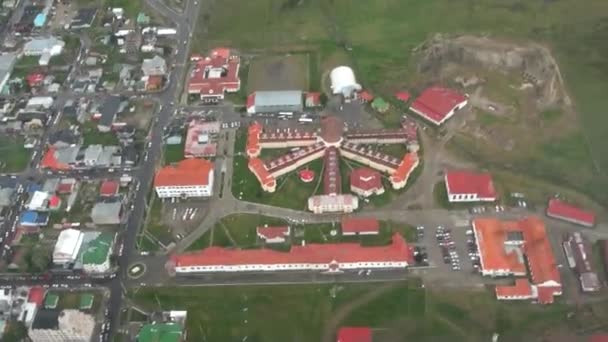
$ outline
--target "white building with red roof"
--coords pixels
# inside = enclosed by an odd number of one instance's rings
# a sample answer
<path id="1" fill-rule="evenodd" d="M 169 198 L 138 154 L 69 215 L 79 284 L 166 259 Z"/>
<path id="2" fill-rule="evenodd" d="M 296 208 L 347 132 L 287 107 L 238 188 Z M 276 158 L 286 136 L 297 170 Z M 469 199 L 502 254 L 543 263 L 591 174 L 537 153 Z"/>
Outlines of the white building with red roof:
<path id="1" fill-rule="evenodd" d="M 289 226 L 262 226 L 260 227 L 256 227 L 256 233 L 258 237 L 265 242 L 270 244 L 275 243 L 284 243 L 289 236 L 291 231 Z"/>
<path id="2" fill-rule="evenodd" d="M 497 195 L 491 175 L 486 172 L 474 172 L 462 170 L 445 171 L 445 185 L 449 202 L 491 202 L 496 201 Z"/>
<path id="3" fill-rule="evenodd" d="M 109 180 L 105 180 L 101 183 L 99 192 L 102 197 L 107 197 L 114 196 L 118 193 L 120 185 L 117 181 Z"/>
<path id="4" fill-rule="evenodd" d="M 372 332 L 371 328 L 367 327 L 341 327 L 337 333 L 337 342 L 372 342 Z"/>
<path id="5" fill-rule="evenodd" d="M 382 175 L 378 172 L 370 168 L 364 167 L 352 169 L 350 176 L 350 188 L 352 192 L 360 196 L 365 197 L 369 197 L 373 195 L 380 195 L 384 193 L 384 188 L 382 182 Z"/>
<path id="6" fill-rule="evenodd" d="M 562 294 L 561 278 L 556 260 L 542 220 L 536 217 L 527 217 L 516 221 L 504 221 L 494 218 L 478 218 L 472 221 L 474 235 L 478 245 L 480 260 L 480 271 L 482 275 L 494 277 L 511 276 L 516 277 L 516 283 L 511 286 L 500 286 L 496 288 L 497 299 L 533 299 L 542 304 L 548 304 L 554 302 L 554 297 Z M 525 284 L 530 279 L 530 288 Z"/>
<path id="7" fill-rule="evenodd" d="M 394 234 L 390 245 L 366 247 L 356 243 L 308 244 L 293 246 L 286 252 L 263 248 L 242 250 L 217 247 L 211 247 L 195 252 L 172 255 L 166 265 L 167 270 L 172 274 L 182 274 L 228 272 L 285 271 L 304 271 L 337 272 L 344 270 L 371 269 L 405 269 L 414 262 L 413 250 L 400 234 Z"/>
<path id="8" fill-rule="evenodd" d="M 341 222 L 342 235 L 346 236 L 361 235 L 375 235 L 379 234 L 380 226 L 379 222 L 376 218 L 366 217 L 344 217 Z"/>
<path id="9" fill-rule="evenodd" d="M 577 224 L 588 227 L 593 227 L 596 222 L 596 217 L 594 213 L 580 208 L 567 203 L 556 198 L 553 198 L 549 200 L 546 212 L 547 216 L 558 219 Z"/>
<path id="10" fill-rule="evenodd" d="M 214 164 L 208 160 L 200 159 L 187 159 L 179 162 L 175 165 L 166 166 L 160 169 L 156 174 L 154 180 L 154 184 L 155 190 L 159 198 L 190 197 L 209 197 L 213 195 L 214 172 Z"/>
<path id="11" fill-rule="evenodd" d="M 190 59 L 196 64 L 189 77 L 187 88 L 189 94 L 198 94 L 203 102 L 215 103 L 224 99 L 224 93 L 233 93 L 239 91 L 241 84 L 239 74 L 240 60 L 238 56 L 233 55 L 229 49 L 222 48 L 218 48 L 211 51 L 209 56 L 201 58 L 197 56 Z"/>
<path id="12" fill-rule="evenodd" d="M 414 100 L 410 107 L 411 111 L 419 115 L 430 122 L 436 125 L 441 125 L 458 111 L 466 106 L 468 102 L 468 97 L 450 89 L 436 86 L 425 89 L 415 100 Z"/>

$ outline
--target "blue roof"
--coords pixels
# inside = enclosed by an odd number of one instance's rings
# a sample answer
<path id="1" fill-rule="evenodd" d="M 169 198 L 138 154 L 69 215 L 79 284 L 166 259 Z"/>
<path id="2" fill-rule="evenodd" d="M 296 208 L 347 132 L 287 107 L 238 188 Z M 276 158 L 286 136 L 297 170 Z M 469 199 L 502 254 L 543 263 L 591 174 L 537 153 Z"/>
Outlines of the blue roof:
<path id="1" fill-rule="evenodd" d="M 29 185 L 27 189 L 28 189 L 27 192 L 31 193 L 42 190 L 43 186 L 42 184 L 33 183 Z"/>
<path id="2" fill-rule="evenodd" d="M 34 223 L 37 221 L 38 217 L 38 212 L 34 211 L 25 211 L 21 213 L 20 220 L 21 223 Z"/>
<path id="3" fill-rule="evenodd" d="M 37 27 L 43 27 L 46 21 L 46 14 L 42 13 L 40 13 L 35 17 L 34 22 L 34 26 Z"/>

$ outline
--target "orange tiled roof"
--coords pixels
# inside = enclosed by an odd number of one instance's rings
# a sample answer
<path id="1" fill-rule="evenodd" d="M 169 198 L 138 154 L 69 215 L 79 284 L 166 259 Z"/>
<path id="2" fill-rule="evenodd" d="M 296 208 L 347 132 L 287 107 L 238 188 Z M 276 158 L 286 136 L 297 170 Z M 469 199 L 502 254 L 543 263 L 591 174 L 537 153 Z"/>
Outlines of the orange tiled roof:
<path id="1" fill-rule="evenodd" d="M 518 274 L 522 274 L 526 272 L 525 264 L 519 258 L 515 251 L 507 252 L 505 249 L 505 243 L 507 235 L 508 227 L 503 226 L 502 222 L 494 218 L 479 218 L 474 220 L 473 224 L 477 235 L 477 241 L 481 258 L 482 268 L 487 271 L 509 271 Z M 511 222 L 512 228 L 517 227 L 516 222 Z M 515 229 L 509 229 L 514 231 Z"/>
<path id="2" fill-rule="evenodd" d="M 412 152 L 405 154 L 401 162 L 398 167 L 395 171 L 391 176 L 391 182 L 400 182 L 407 179 L 410 175 L 412 171 L 416 168 L 419 162 L 418 156 L 416 152 Z"/>
<path id="3" fill-rule="evenodd" d="M 525 278 L 519 278 L 515 280 L 515 285 L 497 285 L 495 289 L 497 297 L 532 297 L 533 293 L 532 287 L 529 281 Z"/>
<path id="4" fill-rule="evenodd" d="M 248 155 L 255 155 L 260 149 L 260 134 L 263 130 L 263 126 L 259 122 L 255 121 L 248 128 L 247 142 L 246 147 L 246 151 Z"/>
<path id="5" fill-rule="evenodd" d="M 275 182 L 275 178 L 268 172 L 264 163 L 261 159 L 257 158 L 251 158 L 248 163 L 249 168 L 254 174 L 257 178 L 259 182 L 263 185 L 269 186 Z"/>
<path id="6" fill-rule="evenodd" d="M 164 167 L 157 172 L 155 176 L 154 183 L 154 187 L 163 186 L 184 186 L 199 185 L 204 186 L 209 184 L 209 177 L 210 173 L 213 169 L 213 163 L 204 159 L 187 159 L 181 161 L 174 166 L 168 166 Z"/>

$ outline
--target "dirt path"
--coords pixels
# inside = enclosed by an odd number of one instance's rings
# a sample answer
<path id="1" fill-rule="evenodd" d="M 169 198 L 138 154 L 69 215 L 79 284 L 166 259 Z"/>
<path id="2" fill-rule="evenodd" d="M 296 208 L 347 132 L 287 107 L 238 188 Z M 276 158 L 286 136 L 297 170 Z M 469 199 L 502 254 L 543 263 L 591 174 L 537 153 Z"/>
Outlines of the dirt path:
<path id="1" fill-rule="evenodd" d="M 398 284 L 392 284 L 388 283 L 378 287 L 353 301 L 350 302 L 340 307 L 333 315 L 325 325 L 322 335 L 321 342 L 331 342 L 335 341 L 334 334 L 339 324 L 354 310 L 359 307 L 368 303 L 398 286 Z"/>

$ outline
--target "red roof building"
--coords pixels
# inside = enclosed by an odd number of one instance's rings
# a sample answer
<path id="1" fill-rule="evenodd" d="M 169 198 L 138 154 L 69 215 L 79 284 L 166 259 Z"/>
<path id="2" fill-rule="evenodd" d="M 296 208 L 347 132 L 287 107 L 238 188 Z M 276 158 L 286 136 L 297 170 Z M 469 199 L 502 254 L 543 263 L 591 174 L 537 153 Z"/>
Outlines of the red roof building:
<path id="1" fill-rule="evenodd" d="M 308 107 L 317 107 L 321 106 L 321 93 L 317 92 L 307 92 L 305 96 L 305 106 Z"/>
<path id="2" fill-rule="evenodd" d="M 156 91 L 161 89 L 162 88 L 163 80 L 163 76 L 159 75 L 151 75 L 149 76 L 148 76 L 145 84 L 146 90 L 151 91 Z"/>
<path id="3" fill-rule="evenodd" d="M 240 61 L 239 57 L 231 54 L 229 49 L 221 48 L 217 48 L 212 51 L 209 56 L 196 61 L 195 67 L 190 76 L 188 83 L 188 94 L 198 94 L 204 102 L 216 102 L 223 100 L 225 92 L 233 93 L 240 90 L 240 83 L 239 74 Z"/>
<path id="4" fill-rule="evenodd" d="M 290 226 L 265 226 L 256 228 L 256 233 L 259 238 L 263 240 L 267 243 L 285 243 L 286 239 L 290 234 Z"/>
<path id="5" fill-rule="evenodd" d="M 486 172 L 474 172 L 460 170 L 456 171 L 446 171 L 445 176 L 445 183 L 449 202 L 494 202 L 497 198 L 497 194 L 490 174 Z"/>
<path id="6" fill-rule="evenodd" d="M 375 218 L 348 217 L 344 217 L 341 222 L 342 235 L 348 236 L 351 235 L 378 235 L 380 227 L 379 221 Z"/>
<path id="7" fill-rule="evenodd" d="M 535 291 L 529 281 L 525 278 L 517 278 L 514 285 L 496 285 L 495 291 L 497 299 L 504 300 L 521 300 L 534 299 L 536 296 Z"/>
<path id="8" fill-rule="evenodd" d="M 404 102 L 408 102 L 411 96 L 409 92 L 405 91 L 399 91 L 395 93 L 395 98 L 400 101 Z"/>
<path id="9" fill-rule="evenodd" d="M 473 229 L 478 246 L 480 257 L 481 271 L 482 275 L 495 277 L 500 276 L 507 276 L 524 277 L 528 275 L 531 280 L 532 294 L 539 303 L 547 304 L 553 302 L 553 297 L 561 295 L 562 291 L 561 279 L 551 245 L 546 234 L 544 223 L 538 217 L 529 217 L 516 221 L 501 221 L 495 218 L 480 218 L 473 220 Z M 514 293 L 524 295 L 523 282 L 518 282 L 513 290 L 501 287 L 497 289 L 497 294 L 506 297 L 498 299 L 519 299 Z"/>
<path id="10" fill-rule="evenodd" d="M 254 158 L 258 157 L 261 151 L 260 140 L 260 134 L 262 133 L 263 127 L 259 122 L 255 121 L 249 125 L 248 130 L 246 148 L 246 153 L 249 158 Z"/>
<path id="11" fill-rule="evenodd" d="M 453 90 L 436 86 L 434 87 L 428 88 L 421 93 L 419 97 L 414 100 L 410 107 L 410 110 L 436 125 L 441 125 L 457 111 L 465 107 L 468 102 L 468 97 Z"/>
<path id="12" fill-rule="evenodd" d="M 276 189 L 276 180 L 268 170 L 266 166 L 262 160 L 258 158 L 253 158 L 249 160 L 248 165 L 249 170 L 254 174 L 260 183 L 265 192 L 274 192 Z"/>
<path id="13" fill-rule="evenodd" d="M 115 181 L 108 180 L 104 180 L 106 181 L 103 181 L 100 187 L 100 195 L 103 197 L 114 196 L 118 193 L 119 187 L 119 183 Z"/>
<path id="14" fill-rule="evenodd" d="M 361 102 L 367 103 L 373 101 L 374 97 L 370 92 L 366 90 L 361 90 L 363 91 L 359 92 L 357 97 L 359 98 Z"/>
<path id="15" fill-rule="evenodd" d="M 197 120 L 193 120 L 189 122 L 188 127 L 185 144 L 184 145 L 184 157 L 189 158 L 214 157 L 217 152 L 217 134 L 219 133 L 221 125 L 219 121 L 210 122 Z"/>
<path id="16" fill-rule="evenodd" d="M 405 187 L 408 181 L 410 176 L 415 169 L 419 164 L 419 160 L 418 156 L 416 152 L 410 152 L 405 154 L 402 160 L 399 164 L 396 170 L 391 174 L 390 179 L 393 188 L 397 190 Z"/>
<path id="17" fill-rule="evenodd" d="M 181 274 L 194 273 L 223 272 L 280 271 L 296 271 L 300 270 L 336 272 L 345 269 L 374 269 L 404 269 L 413 262 L 413 251 L 400 234 L 394 234 L 390 245 L 365 247 L 354 243 L 307 244 L 294 246 L 286 252 L 263 248 L 242 250 L 217 247 L 210 247 L 199 251 L 171 256 L 166 266 L 169 272 Z"/>
<path id="18" fill-rule="evenodd" d="M 26 76 L 26 80 L 30 88 L 36 87 L 40 85 L 41 85 L 45 78 L 44 74 L 40 72 L 32 72 Z"/>
<path id="19" fill-rule="evenodd" d="M 45 293 L 46 292 L 44 288 L 40 286 L 33 286 L 35 287 L 30 288 L 28 295 L 28 302 L 33 303 L 34 303 L 38 306 L 42 305 L 44 301 Z"/>
<path id="20" fill-rule="evenodd" d="M 372 342 L 372 330 L 368 327 L 343 327 L 338 330 L 337 337 L 337 342 Z"/>
<path id="21" fill-rule="evenodd" d="M 352 170 L 350 176 L 350 188 L 352 192 L 360 196 L 364 197 L 368 197 L 372 195 L 379 195 L 384 193 L 384 188 L 382 182 L 382 176 L 379 172 L 367 167 L 360 167 Z"/>
<path id="22" fill-rule="evenodd" d="M 59 182 L 59 183 L 55 191 L 59 194 L 68 194 L 72 193 L 76 183 L 75 179 L 64 179 Z"/>
<path id="23" fill-rule="evenodd" d="M 154 181 L 154 187 L 159 198 L 186 197 L 207 197 L 211 196 L 213 192 L 214 174 L 214 164 L 208 160 L 202 159 L 187 159 L 181 161 L 175 165 L 165 166 L 156 173 Z"/>
<path id="24" fill-rule="evenodd" d="M 49 203 L 48 205 L 50 210 L 58 210 L 61 205 L 61 198 L 55 195 L 51 195 L 49 199 Z"/>
<path id="25" fill-rule="evenodd" d="M 595 225 L 596 221 L 596 217 L 593 212 L 587 211 L 562 201 L 556 198 L 553 198 L 549 201 L 546 212 L 547 216 L 554 218 L 559 219 L 584 226 L 591 227 Z"/>
<path id="26" fill-rule="evenodd" d="M 300 180 L 305 183 L 309 183 L 313 181 L 315 177 L 315 175 L 314 171 L 308 169 L 304 169 L 299 172 L 299 174 Z"/>
<path id="27" fill-rule="evenodd" d="M 40 163 L 40 167 L 44 169 L 59 170 L 66 170 L 70 169 L 70 165 L 62 163 L 58 161 L 55 155 L 56 151 L 56 148 L 51 146 L 47 150 L 42 158 Z"/>

